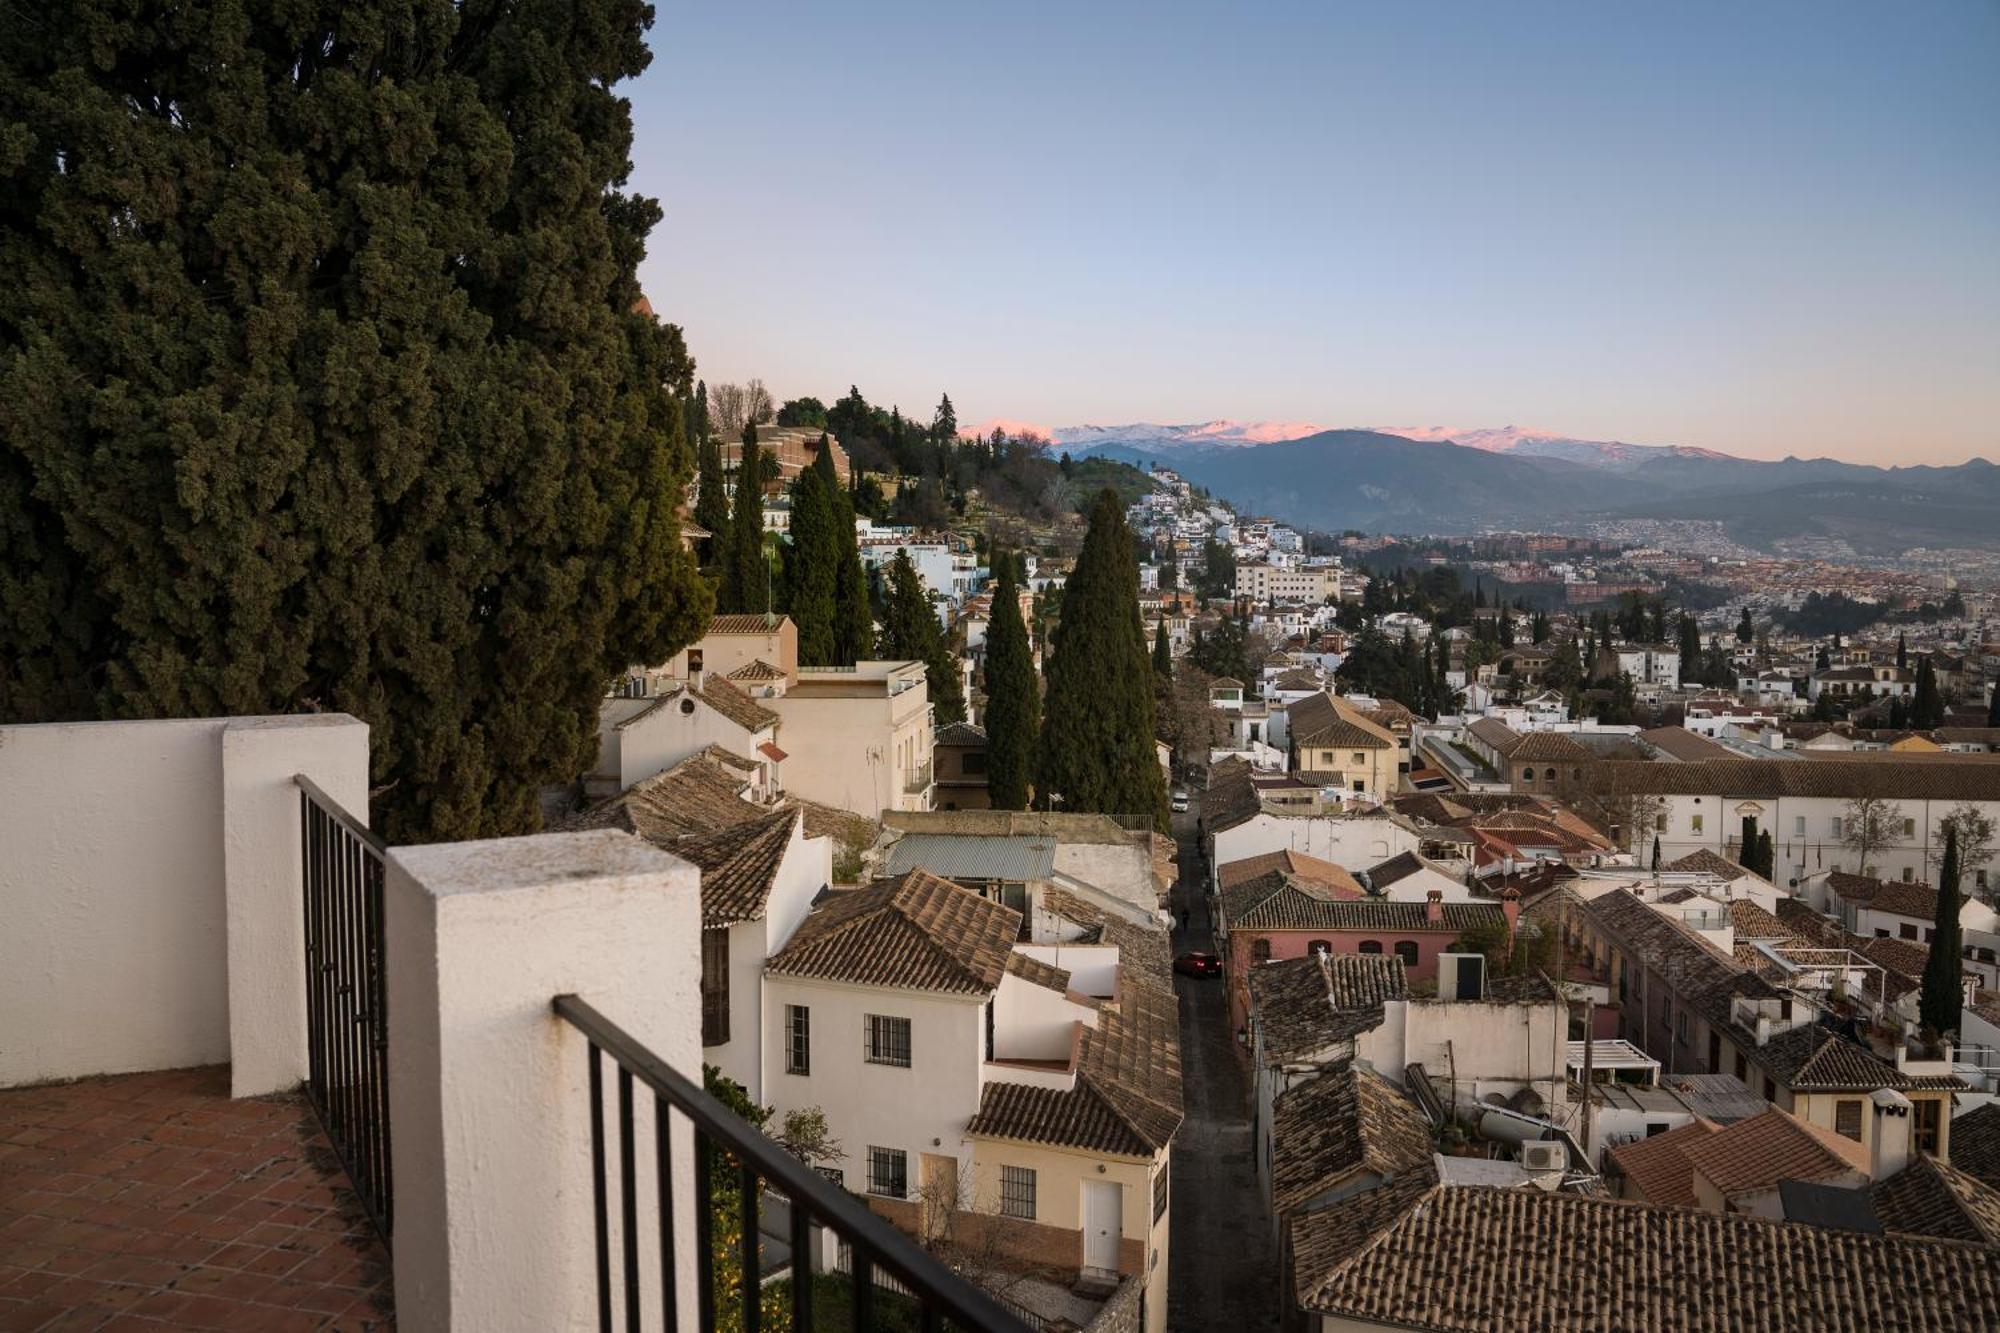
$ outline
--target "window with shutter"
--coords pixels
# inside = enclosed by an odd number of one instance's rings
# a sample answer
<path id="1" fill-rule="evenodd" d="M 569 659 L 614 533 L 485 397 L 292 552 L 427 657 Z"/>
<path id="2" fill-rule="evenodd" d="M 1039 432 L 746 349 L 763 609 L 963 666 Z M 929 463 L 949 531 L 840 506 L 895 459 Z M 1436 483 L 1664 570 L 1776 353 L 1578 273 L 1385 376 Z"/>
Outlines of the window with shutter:
<path id="1" fill-rule="evenodd" d="M 700 988 L 702 1016 L 702 1040 L 705 1047 L 724 1044 L 730 1041 L 728 928 L 710 928 L 702 932 Z"/>

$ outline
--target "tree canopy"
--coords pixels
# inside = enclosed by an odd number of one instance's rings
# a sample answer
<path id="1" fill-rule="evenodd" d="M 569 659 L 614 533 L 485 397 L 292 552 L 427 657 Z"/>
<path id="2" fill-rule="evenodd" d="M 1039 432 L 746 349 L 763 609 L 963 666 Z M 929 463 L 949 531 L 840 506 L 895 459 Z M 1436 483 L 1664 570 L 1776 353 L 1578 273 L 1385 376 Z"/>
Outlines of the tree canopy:
<path id="1" fill-rule="evenodd" d="M 642 308 L 635 270 L 660 208 L 626 189 L 633 127 L 619 84 L 646 68 L 649 7 L 603 3 L 500 7 L 399 0 L 368 9 L 187 4 L 148 18 L 60 0 L 0 23 L 0 401 L 0 717 L 41 720 L 349 710 L 370 724 L 376 825 L 395 841 L 511 834 L 538 826 L 538 787 L 571 779 L 591 761 L 604 683 L 633 663 L 662 661 L 705 624 L 709 597 L 680 541 L 681 503 L 693 464 L 685 431 L 693 369 L 679 332 Z"/>
<path id="2" fill-rule="evenodd" d="M 1021 615 L 1014 559 L 1002 557 L 995 561 L 999 567 L 986 643 L 985 668 L 988 796 L 993 809 L 1027 809 L 1040 724 L 1040 693 L 1025 624 Z"/>

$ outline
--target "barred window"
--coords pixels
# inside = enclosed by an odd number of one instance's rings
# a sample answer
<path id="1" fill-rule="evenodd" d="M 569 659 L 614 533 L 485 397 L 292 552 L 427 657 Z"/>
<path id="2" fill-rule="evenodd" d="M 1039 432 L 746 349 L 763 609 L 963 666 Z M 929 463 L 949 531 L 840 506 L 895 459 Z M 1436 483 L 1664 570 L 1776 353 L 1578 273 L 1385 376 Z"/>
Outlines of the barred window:
<path id="1" fill-rule="evenodd" d="M 1836 1102 L 1836 1133 L 1858 1142 L 1862 1139 L 1863 1105 L 1860 1099 L 1841 1099 Z"/>
<path id="2" fill-rule="evenodd" d="M 869 1158 L 868 1192 L 872 1194 L 901 1199 L 907 1196 L 907 1156 L 903 1150 L 870 1146 L 868 1150 Z"/>
<path id="3" fill-rule="evenodd" d="M 865 1019 L 865 1058 L 867 1062 L 908 1068 L 911 1064 L 911 1040 L 910 1019 L 903 1017 L 867 1015 Z"/>
<path id="4" fill-rule="evenodd" d="M 799 1005 L 786 1005 L 786 1070 L 788 1074 L 810 1075 L 810 1007 Z"/>
<path id="5" fill-rule="evenodd" d="M 1158 1223 L 1164 1215 L 1168 1206 L 1169 1170 L 1163 1165 L 1156 1173 L 1153 1180 L 1153 1222 Z"/>
<path id="6" fill-rule="evenodd" d="M 1001 1170 L 1001 1213 L 1006 1216 L 1031 1220 L 1036 1217 L 1036 1173 L 1033 1169 L 1002 1165 Z"/>

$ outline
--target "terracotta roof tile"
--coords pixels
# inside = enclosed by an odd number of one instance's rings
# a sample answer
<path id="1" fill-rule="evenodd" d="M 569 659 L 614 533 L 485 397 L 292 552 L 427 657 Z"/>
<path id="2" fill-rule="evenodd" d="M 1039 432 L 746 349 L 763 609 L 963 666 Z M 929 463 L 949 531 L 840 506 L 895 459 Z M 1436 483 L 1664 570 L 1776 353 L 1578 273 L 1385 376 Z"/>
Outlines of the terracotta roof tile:
<path id="1" fill-rule="evenodd" d="M 1020 926 L 1020 913 L 925 871 L 913 870 L 899 878 L 836 894 L 805 918 L 788 944 L 767 962 L 771 974 L 970 995 L 991 994 L 1004 975 Z"/>
<path id="2" fill-rule="evenodd" d="M 726 614 L 713 616 L 707 631 L 707 636 L 764 635 L 776 633 L 779 626 L 788 618 L 775 614 Z"/>
<path id="3" fill-rule="evenodd" d="M 1017 950 L 1008 954 L 1005 967 L 1006 973 L 1035 985 L 1063 994 L 1067 993 L 1071 976 L 1069 972 Z"/>
<path id="4" fill-rule="evenodd" d="M 1408 994 L 1403 960 L 1392 955 L 1333 954 L 1281 960 L 1252 968 L 1246 978 L 1264 1062 L 1270 1066 L 1315 1057 L 1332 1046 L 1381 1025 L 1386 1001 L 1403 999 Z"/>
<path id="5" fill-rule="evenodd" d="M 1362 897 L 1364 892 L 1360 884 L 1348 870 L 1338 864 L 1289 849 L 1283 849 L 1225 863 L 1217 868 L 1217 880 L 1223 890 L 1276 870 L 1288 871 L 1296 877 L 1324 885 L 1342 897 Z"/>
<path id="6" fill-rule="evenodd" d="M 1869 1152 L 1863 1145 L 1821 1127 L 1809 1124 L 1775 1107 L 1764 1114 L 1688 1142 L 1681 1149 L 1693 1171 L 1727 1197 L 1773 1189 L 1780 1179 L 1824 1181 L 1858 1171 L 1865 1178 L 1869 1169 Z"/>
<path id="7" fill-rule="evenodd" d="M 1338 889 L 1278 869 L 1226 889 L 1221 897 L 1223 915 L 1229 930 L 1303 930 L 1461 933 L 1472 928 L 1505 924 L 1500 907 L 1491 903 L 1449 902 L 1440 903 L 1441 921 L 1429 921 L 1427 903 L 1344 896 Z"/>
<path id="8" fill-rule="evenodd" d="M 1375 1073 L 1344 1061 L 1285 1091 L 1276 1099 L 1272 1114 L 1272 1208 L 1282 1216 L 1336 1185 L 1357 1169 L 1384 1179 L 1411 1171 L 1431 1171 L 1433 1148 L 1428 1119 L 1416 1105 Z"/>
<path id="9" fill-rule="evenodd" d="M 1948 1164 L 1920 1154 L 1907 1168 L 1871 1186 L 1869 1192 L 1877 1216 L 1886 1230 L 1943 1239 L 1967 1241 L 1989 1246 L 2000 1245 L 2000 1191 Z"/>
<path id="10" fill-rule="evenodd" d="M 762 731 L 777 724 L 781 720 L 779 714 L 763 706 L 727 680 L 710 676 L 700 690 L 690 690 L 728 720 L 750 732 Z"/>
<path id="11" fill-rule="evenodd" d="M 771 888 L 800 817 L 796 810 L 784 809 L 759 819 L 754 819 L 711 834 L 677 841 L 671 849 L 700 867 L 703 926 L 716 927 L 762 918 Z"/>
<path id="12" fill-rule="evenodd" d="M 1680 857 L 1662 867 L 1665 871 L 1686 872 L 1708 872 L 1727 882 L 1752 874 L 1746 868 L 1709 849 L 1703 848 Z"/>
<path id="13" fill-rule="evenodd" d="M 1637 1188 L 1645 1200 L 1655 1204 L 1694 1207 L 1698 1203 L 1693 1184 L 1693 1173 L 1686 1150 L 1691 1144 L 1718 1132 L 1718 1127 L 1709 1121 L 1698 1119 L 1667 1132 L 1620 1145 L 1608 1151 L 1607 1174 L 1622 1174 Z"/>
<path id="14" fill-rule="evenodd" d="M 2000 801 L 2000 764 L 1978 755 L 1944 755 L 1922 760 L 1887 755 L 1878 761 L 1843 757 L 1803 762 L 1793 759 L 1734 759 L 1671 763 L 1631 760 L 1600 760 L 1586 776 L 1586 783 L 1607 793 L 1715 795 L 1730 797 L 1822 797 L 1844 799 L 1870 795 L 1898 801 Z"/>
<path id="15" fill-rule="evenodd" d="M 1379 749 L 1396 747 L 1396 738 L 1388 729 L 1370 720 L 1356 708 L 1321 692 L 1292 702 L 1287 711 L 1289 737 L 1295 751 L 1309 747 Z"/>
<path id="16" fill-rule="evenodd" d="M 1950 1126 L 1950 1149 L 1953 1166 L 1989 1185 L 2000 1188 L 2000 1103 L 1988 1103 L 1953 1117 Z"/>

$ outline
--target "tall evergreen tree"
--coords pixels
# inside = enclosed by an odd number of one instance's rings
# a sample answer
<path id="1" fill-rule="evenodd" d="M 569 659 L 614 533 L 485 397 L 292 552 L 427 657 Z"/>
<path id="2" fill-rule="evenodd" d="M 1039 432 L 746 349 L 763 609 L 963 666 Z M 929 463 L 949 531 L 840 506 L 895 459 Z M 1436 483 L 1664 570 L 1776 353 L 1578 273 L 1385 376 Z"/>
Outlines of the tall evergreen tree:
<path id="1" fill-rule="evenodd" d="M 1171 649 L 1164 614 L 1157 621 L 1153 649 L 1152 662 L 1154 673 L 1158 681 L 1170 683 L 1172 678 L 1172 664 Z"/>
<path id="2" fill-rule="evenodd" d="M 741 460 L 736 475 L 735 492 L 725 548 L 721 558 L 723 572 L 718 604 L 723 611 L 740 614 L 764 613 L 770 610 L 769 573 L 763 545 L 763 466 L 754 423 L 746 424 Z"/>
<path id="3" fill-rule="evenodd" d="M 925 664 L 927 689 L 935 720 L 942 724 L 963 720 L 965 711 L 964 691 L 958 656 L 952 651 L 927 591 L 907 552 L 899 550 L 889 569 L 886 613 L 880 651 L 884 659 L 921 661 Z"/>
<path id="4" fill-rule="evenodd" d="M 859 554 L 853 504 L 847 492 L 836 490 L 833 495 L 834 535 L 838 550 L 835 578 L 834 633 L 834 652 L 836 665 L 851 665 L 867 657 L 872 649 L 875 636 L 869 577 Z"/>
<path id="5" fill-rule="evenodd" d="M 1931 656 L 1926 654 L 1919 663 L 1910 720 L 1913 727 L 1926 730 L 1942 725 L 1946 711 Z"/>
<path id="6" fill-rule="evenodd" d="M 1920 1017 L 1923 1029 L 1939 1037 L 1951 1037 L 1959 1031 L 1963 1002 L 1961 950 L 1962 946 L 1960 860 L 1957 828 L 1946 826 L 1944 854 L 1939 867 L 1935 916 L 1935 930 L 1922 978 Z"/>
<path id="7" fill-rule="evenodd" d="M 1745 606 L 1742 611 L 1736 630 L 1736 637 L 1739 643 L 1747 645 L 1752 643 L 1755 638 L 1754 621 L 1749 607 Z"/>
<path id="8" fill-rule="evenodd" d="M 131 12 L 59 1 L 0 19 L 0 319 L 0 716 L 15 722 L 347 710 L 369 723 L 375 826 L 394 842 L 507 835 L 539 826 L 538 788 L 572 779 L 592 761 L 603 683 L 636 662 L 660 662 L 700 632 L 709 599 L 678 533 L 692 463 L 682 404 L 693 374 L 679 331 L 642 309 L 635 268 L 661 210 L 627 187 L 633 123 L 622 83 L 646 67 L 649 7 L 587 0 L 572 6 L 181 6 Z"/>
<path id="9" fill-rule="evenodd" d="M 1743 815 L 1741 825 L 1740 842 L 1737 859 L 1739 864 L 1754 872 L 1757 870 L 1758 840 L 1758 829 L 1756 817 L 1750 815 Z"/>
<path id="10" fill-rule="evenodd" d="M 1989 703 L 1987 723 L 1989 727 L 2000 728 L 2000 682 L 1996 682 L 1992 688 Z"/>
<path id="11" fill-rule="evenodd" d="M 1085 542 L 1065 588 L 1062 613 L 1051 644 L 1040 769 L 1042 791 L 1056 795 L 1066 809 L 1108 813 L 1165 827 L 1165 786 L 1155 750 L 1155 717 L 1151 668 L 1138 609 L 1137 571 L 1123 509 L 1114 491 L 1106 488 L 1093 501 Z"/>
<path id="12" fill-rule="evenodd" d="M 836 532 L 838 498 L 828 492 L 821 472 L 815 466 L 802 469 L 792 486 L 787 560 L 787 610 L 797 629 L 798 662 L 802 665 L 834 665 L 837 659 L 836 614 L 836 585 L 841 553 Z"/>
<path id="13" fill-rule="evenodd" d="M 1683 681 L 1696 679 L 1701 672 L 1703 662 L 1701 640 L 1697 622 L 1692 615 L 1683 612 L 1679 618 L 1678 626 L 1680 666 L 1680 676 Z"/>
<path id="14" fill-rule="evenodd" d="M 940 444 L 949 444 L 957 439 L 958 430 L 956 414 L 948 394 L 944 394 L 934 415 L 931 431 L 933 440 Z"/>
<path id="15" fill-rule="evenodd" d="M 702 541 L 706 562 L 714 564 L 725 548 L 730 516 L 730 501 L 719 446 L 712 436 L 701 437 L 698 449 L 697 494 L 693 518 L 696 525 L 711 535 Z"/>
<path id="16" fill-rule="evenodd" d="M 1757 873 L 1767 880 L 1775 883 L 1775 850 L 1773 837 L 1769 830 L 1765 829 L 1758 834 L 1759 847 Z"/>
<path id="17" fill-rule="evenodd" d="M 1898 671 L 1903 671 L 1908 669 L 1907 641 L 1905 632 L 1899 632 L 1896 651 L 1896 666 Z"/>
<path id="18" fill-rule="evenodd" d="M 1040 699 L 1029 639 L 1021 616 L 1014 560 L 1000 559 L 986 648 L 985 667 L 988 794 L 993 808 L 1021 810 L 1028 807 L 1040 722 Z"/>

